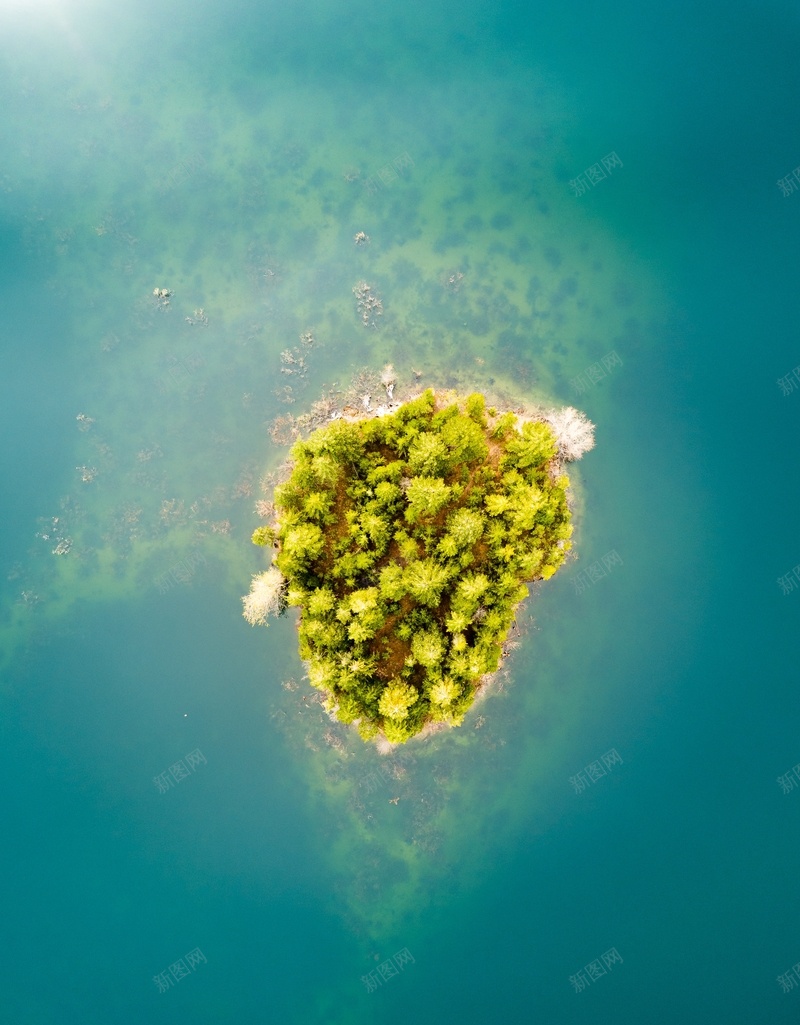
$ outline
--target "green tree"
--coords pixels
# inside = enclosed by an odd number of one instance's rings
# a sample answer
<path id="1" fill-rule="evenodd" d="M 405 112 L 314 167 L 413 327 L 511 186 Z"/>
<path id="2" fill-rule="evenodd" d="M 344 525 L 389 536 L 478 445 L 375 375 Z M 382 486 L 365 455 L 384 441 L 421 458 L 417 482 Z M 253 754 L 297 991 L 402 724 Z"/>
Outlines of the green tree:
<path id="1" fill-rule="evenodd" d="M 348 636 L 351 640 L 358 644 L 362 644 L 374 636 L 377 631 L 379 625 L 374 625 L 368 620 L 364 618 L 356 618 L 348 624 L 347 630 Z"/>
<path id="2" fill-rule="evenodd" d="M 408 458 L 409 471 L 415 476 L 434 477 L 443 475 L 449 465 L 448 450 L 443 440 L 435 434 L 423 434 L 416 437 L 409 447 Z"/>
<path id="3" fill-rule="evenodd" d="M 387 480 L 382 480 L 375 486 L 375 498 L 383 507 L 393 507 L 402 497 L 402 491 L 398 484 Z"/>
<path id="4" fill-rule="evenodd" d="M 500 416 L 494 425 L 491 431 L 491 437 L 496 440 L 504 440 L 510 436 L 513 432 L 517 421 L 517 417 L 513 412 L 509 411 Z"/>
<path id="5" fill-rule="evenodd" d="M 380 595 L 382 599 L 390 601 L 400 601 L 406 592 L 403 568 L 399 565 L 395 563 L 390 563 L 382 568 L 380 572 L 379 585 Z"/>
<path id="6" fill-rule="evenodd" d="M 408 564 L 404 573 L 403 581 L 406 588 L 422 605 L 431 607 L 437 604 L 442 591 L 447 583 L 450 575 L 446 568 L 440 565 L 433 558 L 421 559 Z"/>
<path id="7" fill-rule="evenodd" d="M 379 594 L 379 589 L 376 587 L 370 587 L 354 591 L 349 597 L 347 604 L 352 613 L 359 615 L 363 615 L 372 612 L 377 609 Z"/>
<path id="8" fill-rule="evenodd" d="M 324 492 L 311 492 L 306 498 L 304 504 L 304 510 L 307 516 L 311 519 L 318 522 L 324 519 L 331 507 L 332 503 L 330 497 Z"/>
<path id="9" fill-rule="evenodd" d="M 480 514 L 474 511 L 462 508 L 456 511 L 449 516 L 446 523 L 447 535 L 453 538 L 460 550 L 473 545 L 483 534 L 484 522 Z"/>
<path id="10" fill-rule="evenodd" d="M 467 397 L 465 404 L 465 414 L 483 429 L 486 427 L 486 405 L 484 396 L 479 393 L 474 393 Z"/>
<path id="11" fill-rule="evenodd" d="M 458 696 L 462 689 L 450 678 L 445 678 L 434 684 L 430 691 L 431 702 L 440 706 L 446 706 L 451 704 Z"/>
<path id="12" fill-rule="evenodd" d="M 325 540 L 322 530 L 316 525 L 311 523 L 305 523 L 290 528 L 281 538 L 281 549 L 276 560 L 279 569 L 286 574 L 291 574 L 298 571 L 318 558 L 323 549 Z"/>
<path id="13" fill-rule="evenodd" d="M 384 720 L 383 727 L 384 737 L 391 743 L 405 743 L 413 734 L 413 730 L 410 724 L 403 720 L 399 721 L 388 718 Z"/>
<path id="14" fill-rule="evenodd" d="M 508 442 L 504 459 L 510 465 L 525 467 L 537 466 L 548 462 L 556 454 L 556 442 L 551 428 L 541 421 L 524 423 L 519 435 Z"/>
<path id="15" fill-rule="evenodd" d="M 374 513 L 366 512 L 360 517 L 359 524 L 364 534 L 370 543 L 382 553 L 388 544 L 390 538 L 391 528 L 391 524 L 384 518 Z"/>
<path id="16" fill-rule="evenodd" d="M 364 451 L 363 435 L 357 424 L 342 420 L 338 420 L 320 429 L 306 441 L 306 447 L 316 455 L 328 455 L 337 463 L 355 465 L 359 463 L 363 457 Z"/>
<path id="17" fill-rule="evenodd" d="M 378 723 L 367 719 L 361 719 L 357 725 L 357 730 L 362 740 L 368 742 L 374 739 L 379 734 L 379 727 Z"/>
<path id="18" fill-rule="evenodd" d="M 459 553 L 459 546 L 457 540 L 450 534 L 446 534 L 441 540 L 437 547 L 437 551 L 440 556 L 445 559 L 455 558 Z"/>
<path id="19" fill-rule="evenodd" d="M 413 686 L 399 681 L 395 681 L 389 684 L 384 691 L 379 702 L 379 711 L 382 716 L 395 720 L 401 720 L 407 717 L 409 708 L 419 699 L 419 694 Z"/>
<path id="20" fill-rule="evenodd" d="M 309 595 L 306 606 L 309 614 L 315 617 L 323 616 L 332 611 L 336 604 L 336 598 L 333 590 L 328 587 L 321 587 L 313 590 Z"/>
<path id="21" fill-rule="evenodd" d="M 438 630 L 427 630 L 415 634 L 411 643 L 411 651 L 415 661 L 428 668 L 434 667 L 440 663 L 444 654 L 444 643 Z"/>
<path id="22" fill-rule="evenodd" d="M 512 496 L 506 493 L 496 493 L 485 496 L 485 507 L 492 517 L 500 516 L 509 511 L 513 508 L 514 504 Z"/>
<path id="23" fill-rule="evenodd" d="M 448 465 L 452 467 L 459 463 L 463 464 L 485 460 L 488 455 L 488 447 L 483 431 L 478 424 L 466 417 L 458 416 L 448 421 L 442 428 L 441 437 L 449 454 Z"/>
<path id="24" fill-rule="evenodd" d="M 418 558 L 419 554 L 419 546 L 417 541 L 404 530 L 399 530 L 395 532 L 394 539 L 398 546 L 400 555 L 406 562 L 410 562 Z"/>
<path id="25" fill-rule="evenodd" d="M 448 632 L 454 635 L 462 635 L 469 627 L 472 616 L 469 611 L 451 611 L 446 620 L 446 628 Z"/>
<path id="26" fill-rule="evenodd" d="M 413 523 L 424 517 L 433 517 L 446 505 L 453 492 L 453 488 L 437 477 L 415 477 L 409 483 L 406 489 L 406 496 L 408 503 L 405 515 L 407 520 Z"/>
<path id="27" fill-rule="evenodd" d="M 254 530 L 251 539 L 252 543 L 259 546 L 266 546 L 270 547 L 275 545 L 276 540 L 276 533 L 273 527 L 264 525 L 259 527 Z"/>
<path id="28" fill-rule="evenodd" d="M 340 722 L 347 724 L 353 723 L 358 718 L 361 713 L 361 709 L 358 700 L 354 695 L 347 693 L 341 693 L 332 704 L 330 710 L 335 712 Z"/>
<path id="29" fill-rule="evenodd" d="M 343 471 L 343 467 L 332 455 L 325 453 L 320 453 L 313 458 L 312 467 L 315 476 L 321 486 L 327 488 L 334 488 L 342 475 Z"/>
<path id="30" fill-rule="evenodd" d="M 489 587 L 489 579 L 484 573 L 471 573 L 464 576 L 457 585 L 454 601 L 454 608 L 475 608 Z"/>

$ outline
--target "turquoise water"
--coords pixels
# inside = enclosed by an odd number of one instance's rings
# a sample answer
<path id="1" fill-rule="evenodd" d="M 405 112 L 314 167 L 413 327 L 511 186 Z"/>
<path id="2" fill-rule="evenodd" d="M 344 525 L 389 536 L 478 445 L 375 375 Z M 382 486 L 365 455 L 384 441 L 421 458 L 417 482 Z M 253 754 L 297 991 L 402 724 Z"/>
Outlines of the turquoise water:
<path id="1" fill-rule="evenodd" d="M 203 1023 L 529 1022 L 784 1023 L 800 1015 L 800 980 L 786 993 L 777 980 L 800 962 L 795 858 L 800 787 L 783 794 L 776 780 L 799 762 L 796 643 L 800 590 L 778 585 L 797 565 L 799 383 L 788 395 L 776 383 L 800 364 L 795 256 L 800 193 L 783 196 L 776 183 L 800 164 L 796 8 L 786 4 L 710 6 L 435 4 L 418 10 L 397 5 L 113 5 L 7 1 L 0 9 L 0 252 L 3 529 L 0 533 L 4 980 L 0 1019 L 16 1025 Z M 578 557 L 535 593 L 500 685 L 454 733 L 381 757 L 322 717 L 298 660 L 291 616 L 254 630 L 242 619 L 240 597 L 264 563 L 250 541 L 265 477 L 285 458 L 269 427 L 391 360 L 401 395 L 415 384 L 484 389 L 521 403 L 576 404 L 597 424 L 597 448 L 574 467 Z M 374 326 L 362 326 L 352 289 L 366 280 L 384 304 Z M 569 182 L 613 153 L 606 176 L 576 196 Z M 569 780 L 598 761 L 606 772 L 578 789 Z"/>

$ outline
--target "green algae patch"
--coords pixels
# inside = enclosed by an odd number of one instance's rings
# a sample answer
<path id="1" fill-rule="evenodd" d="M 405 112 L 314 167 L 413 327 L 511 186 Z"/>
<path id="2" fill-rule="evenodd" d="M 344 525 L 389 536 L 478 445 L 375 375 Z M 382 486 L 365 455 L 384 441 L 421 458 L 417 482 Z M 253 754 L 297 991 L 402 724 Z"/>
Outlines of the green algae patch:
<path id="1" fill-rule="evenodd" d="M 433 726 L 459 726 L 482 684 L 500 667 L 504 643 L 530 583 L 553 576 L 570 550 L 571 527 L 564 464 L 593 446 L 593 425 L 572 408 L 536 417 L 488 409 L 481 393 L 459 400 L 427 390 L 415 399 L 365 417 L 340 417 L 295 443 L 290 452 L 291 476 L 274 490 L 275 519 L 253 532 L 254 543 L 275 548 L 272 567 L 253 578 L 250 594 L 243 599 L 245 619 L 256 625 L 287 606 L 299 607 L 299 647 L 311 684 L 325 695 L 325 709 L 343 723 L 355 724 L 362 739 L 401 743 Z"/>

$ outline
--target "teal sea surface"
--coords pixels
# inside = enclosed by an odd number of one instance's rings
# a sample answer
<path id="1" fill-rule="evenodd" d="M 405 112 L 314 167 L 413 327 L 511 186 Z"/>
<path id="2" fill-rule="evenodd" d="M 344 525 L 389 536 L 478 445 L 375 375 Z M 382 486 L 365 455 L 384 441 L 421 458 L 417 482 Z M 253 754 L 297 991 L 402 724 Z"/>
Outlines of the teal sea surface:
<path id="1" fill-rule="evenodd" d="M 797 636 L 800 619 L 800 289 L 800 12 L 794 3 L 487 3 L 301 3 L 0 0 L 0 410 L 3 528 L 0 532 L 1 1023 L 12 1025 L 354 1025 L 408 1023 L 787 1025 L 800 1018 L 800 710 Z M 523 605 L 504 669 L 461 727 L 382 754 L 324 715 L 299 659 L 292 613 L 256 629 L 243 620 L 241 599 L 266 559 L 250 542 L 300 422 L 373 387 L 385 363 L 395 366 L 397 399 L 423 386 L 485 393 L 518 408 L 576 406 L 596 424 L 596 448 L 570 467 L 576 528 L 571 559 Z M 365 312 L 355 291 L 366 286 L 378 305 Z"/>

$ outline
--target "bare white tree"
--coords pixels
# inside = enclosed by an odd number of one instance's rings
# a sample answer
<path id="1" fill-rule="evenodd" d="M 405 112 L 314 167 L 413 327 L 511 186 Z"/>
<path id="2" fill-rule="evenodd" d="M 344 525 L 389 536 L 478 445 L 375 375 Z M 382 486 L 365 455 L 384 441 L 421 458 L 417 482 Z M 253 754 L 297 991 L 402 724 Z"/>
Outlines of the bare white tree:
<path id="1" fill-rule="evenodd" d="M 284 577 L 276 567 L 271 567 L 264 572 L 253 576 L 249 594 L 242 598 L 244 618 L 252 625 L 265 625 L 268 617 L 278 612 L 281 605 L 281 592 L 284 585 Z"/>
<path id="2" fill-rule="evenodd" d="M 583 454 L 591 450 L 595 446 L 594 432 L 595 426 L 580 410 L 567 406 L 553 412 L 546 418 L 555 433 L 560 455 L 566 461 L 572 461 L 581 458 Z"/>

